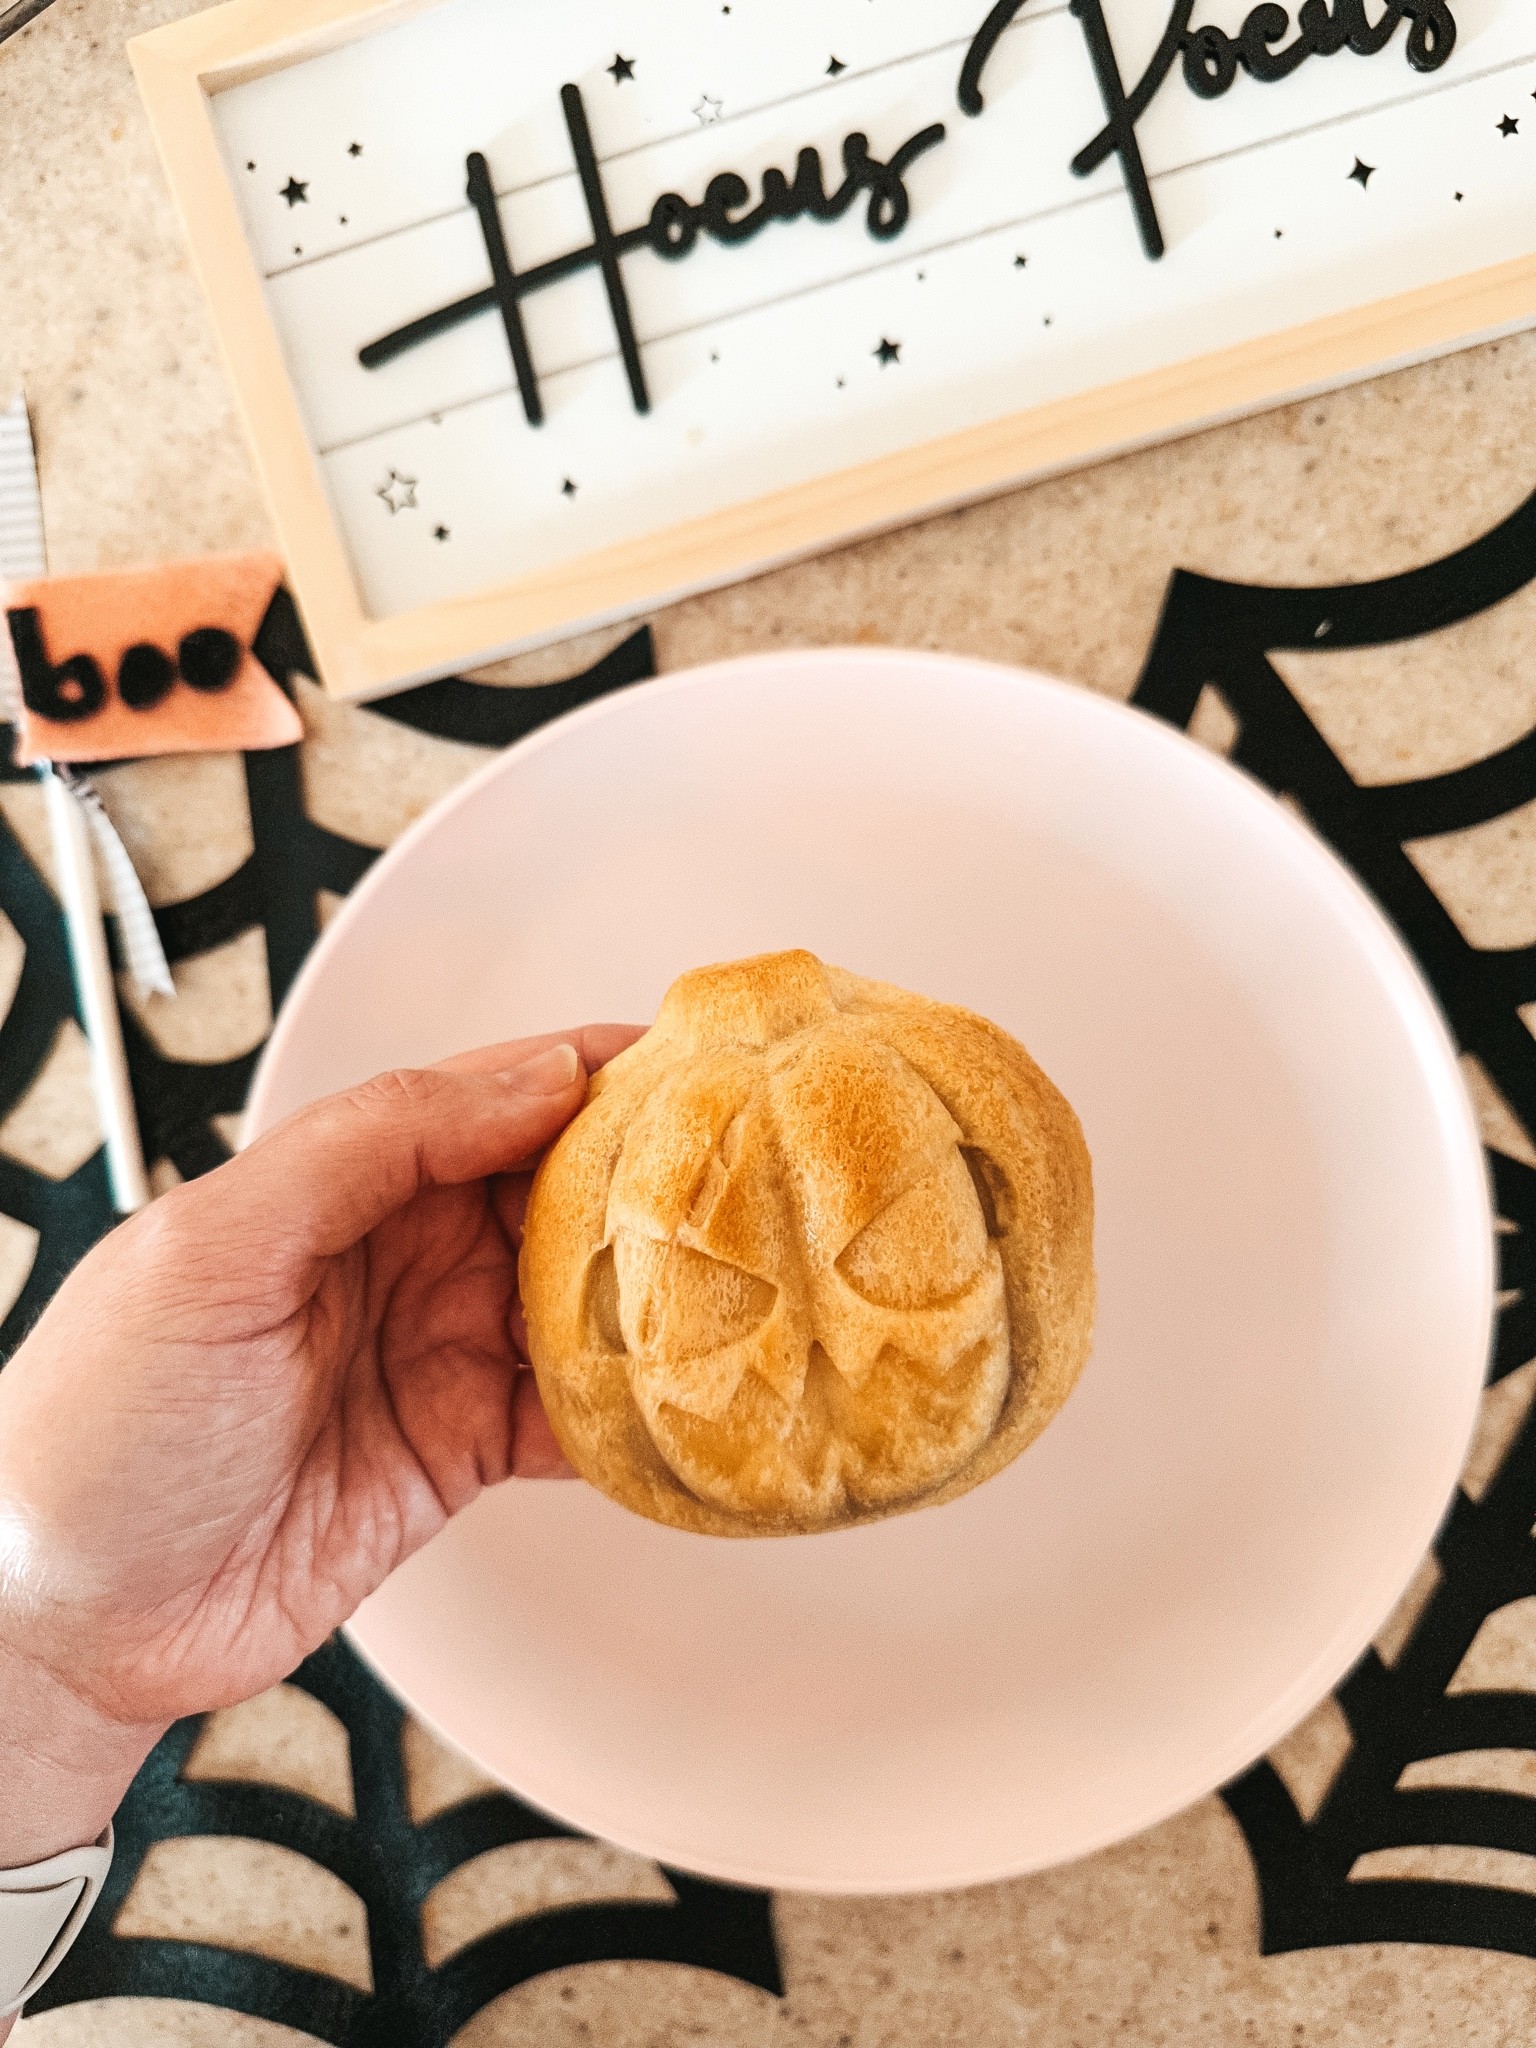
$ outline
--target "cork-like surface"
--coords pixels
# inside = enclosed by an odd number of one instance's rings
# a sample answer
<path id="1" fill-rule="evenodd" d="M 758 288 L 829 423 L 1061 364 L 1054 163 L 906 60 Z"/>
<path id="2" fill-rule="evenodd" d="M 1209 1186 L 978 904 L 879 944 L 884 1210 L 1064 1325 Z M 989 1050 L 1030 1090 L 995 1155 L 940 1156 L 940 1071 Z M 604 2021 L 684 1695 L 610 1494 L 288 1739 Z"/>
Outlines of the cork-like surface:
<path id="1" fill-rule="evenodd" d="M 663 1966 L 611 1964 L 534 1980 L 484 2013 L 459 2037 L 465 2048 L 800 2048 L 1204 2043 L 1209 2048 L 1505 2048 L 1536 2038 L 1536 1962 L 1451 1948 L 1368 1947 L 1261 1958 L 1253 1868 L 1235 1824 L 1214 1798 L 1140 1839 L 1069 1869 L 955 1896 L 876 1902 L 785 1897 L 774 1906 L 788 1985 L 782 2002 L 722 1978 Z M 654 621 L 663 668 L 779 646 L 856 641 L 940 648 L 1036 666 L 1120 697 L 1132 688 L 1172 568 L 1281 583 L 1375 578 L 1439 555 L 1485 531 L 1526 495 L 1536 474 L 1536 336 L 1502 343 L 1062 479 L 673 609 Z M 0 395 L 24 380 L 37 427 L 52 565 L 63 572 L 271 541 L 123 54 L 124 39 L 181 10 L 174 0 L 58 0 L 0 51 Z M 1284 672 L 1357 779 L 1392 780 L 1458 767 L 1536 725 L 1536 592 L 1528 590 L 1487 616 L 1403 648 L 1283 658 Z M 260 1844 L 166 1844 L 147 1862 L 122 1913 L 122 1932 L 178 1934 L 261 1951 L 367 1985 L 369 1952 L 357 1902 L 324 1873 Z M 308 798 L 317 817 L 381 845 L 482 757 L 305 693 Z M 102 780 L 156 901 L 204 889 L 244 858 L 248 832 L 236 763 L 215 760 L 123 767 Z M 482 1859 L 443 1884 L 425 1908 L 427 1952 L 442 1959 L 499 1922 L 579 1898 L 665 1898 L 667 1881 L 650 1864 L 600 1845 L 537 1842 Z M 347 1812 L 353 1798 L 344 1732 L 312 1700 L 283 1689 L 208 1726 L 190 1769 L 288 1784 Z M 1536 939 L 1536 819 L 1523 814 L 1413 849 L 1469 937 L 1501 947 Z M 181 1000 L 144 1006 L 149 1028 L 179 1057 L 222 1059 L 257 1043 L 269 1023 L 259 937 L 178 972 Z M 22 2023 L 20 2048 L 277 2048 L 300 2037 L 224 2014 L 149 2002 L 65 2010 Z M 95 1142 L 81 1047 L 65 1033 L 43 1083 L 0 1133 L 0 1148 L 64 1174 Z M 1489 1620 L 1455 1684 L 1536 1689 L 1536 1621 L 1527 1602 Z M 1330 1702 L 1274 1758 L 1305 1815 L 1315 1810 L 1349 1744 L 1341 1714 Z M 1381 1850 L 1382 1868 L 1536 1889 L 1536 1854 Z M 1486 1488 L 1536 1392 L 1533 1368 L 1489 1394 L 1467 1490 Z M 414 1728 L 406 1746 L 418 1818 L 474 1791 L 474 1775 Z M 1536 1793 L 1529 1757 L 1505 1752 L 1415 1767 L 1421 1781 Z M 610 637 L 506 663 L 497 678 L 516 683 L 572 671 Z M 1519 1157 L 1536 1156 L 1483 1075 L 1469 1072 L 1487 1134 Z M 46 837 L 34 791 L 5 791 L 4 811 L 46 868 Z M 10 1299 L 30 1260 L 29 1232 L 0 1229 L 0 1292 Z M 1380 1642 L 1390 1663 L 1434 1581 L 1427 1566 Z M 15 983 L 17 944 L 0 931 L 0 995 Z M 1200 730 L 1222 744 L 1216 707 Z"/>

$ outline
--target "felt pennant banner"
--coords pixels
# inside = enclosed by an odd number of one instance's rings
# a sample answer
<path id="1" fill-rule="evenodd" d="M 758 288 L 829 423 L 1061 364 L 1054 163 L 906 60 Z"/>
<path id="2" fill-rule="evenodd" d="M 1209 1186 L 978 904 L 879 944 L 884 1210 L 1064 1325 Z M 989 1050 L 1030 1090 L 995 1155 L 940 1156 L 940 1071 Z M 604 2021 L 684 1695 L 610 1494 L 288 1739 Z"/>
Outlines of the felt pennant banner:
<path id="1" fill-rule="evenodd" d="M 273 555 L 253 554 L 175 563 L 143 570 L 68 577 L 13 580 L 5 586 L 5 611 L 24 704 L 15 758 L 21 767 L 42 760 L 75 763 L 193 752 L 251 750 L 291 745 L 302 737 L 302 725 L 292 704 L 250 650 L 283 573 Z"/>

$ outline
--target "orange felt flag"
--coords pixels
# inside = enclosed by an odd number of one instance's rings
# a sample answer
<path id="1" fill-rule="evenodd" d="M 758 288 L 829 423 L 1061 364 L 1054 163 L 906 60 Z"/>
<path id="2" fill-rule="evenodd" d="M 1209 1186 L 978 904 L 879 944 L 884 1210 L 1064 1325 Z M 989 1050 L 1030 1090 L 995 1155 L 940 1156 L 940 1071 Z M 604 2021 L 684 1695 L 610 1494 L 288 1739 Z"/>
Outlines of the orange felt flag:
<path id="1" fill-rule="evenodd" d="M 87 762 L 188 752 L 257 750 L 295 744 L 303 734 L 295 708 L 250 650 L 282 575 L 282 564 L 274 554 L 211 557 L 143 570 L 15 582 L 5 586 L 5 610 L 26 708 L 17 736 L 16 763 L 24 767 L 40 760 Z"/>

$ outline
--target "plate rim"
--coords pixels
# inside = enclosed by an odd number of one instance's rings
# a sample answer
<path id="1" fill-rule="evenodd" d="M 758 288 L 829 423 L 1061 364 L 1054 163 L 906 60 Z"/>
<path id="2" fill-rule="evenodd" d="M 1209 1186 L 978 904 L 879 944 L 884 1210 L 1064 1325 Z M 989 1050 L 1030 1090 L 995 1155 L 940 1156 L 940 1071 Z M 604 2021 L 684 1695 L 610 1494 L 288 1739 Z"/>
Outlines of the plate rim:
<path id="1" fill-rule="evenodd" d="M 559 745 L 582 726 L 622 714 L 626 702 L 712 689 L 737 677 L 778 675 L 809 669 L 855 674 L 901 667 L 955 683 L 965 675 L 1071 703 L 1075 716 L 1126 730 L 1254 803 L 1304 857 L 1414 1042 L 1448 1154 L 1482 1196 L 1459 1219 L 1479 1269 L 1467 1282 L 1478 1296 L 1479 1373 L 1469 1386 L 1464 1423 L 1435 1495 L 1439 1503 L 1390 1599 L 1361 1597 L 1288 1687 L 1207 1755 L 1206 1766 L 1063 1852 L 986 1859 L 901 1872 L 807 1870 L 698 1854 L 685 1844 L 642 1840 L 581 1811 L 581 1801 L 511 1784 L 506 1773 L 465 1747 L 399 1680 L 385 1673 L 367 1645 L 366 1606 L 342 1631 L 367 1667 L 432 1733 L 534 1809 L 553 1819 L 669 1867 L 733 1885 L 835 1896 L 901 1896 L 1003 1881 L 1083 1859 L 1143 1833 L 1208 1797 L 1261 1759 L 1335 1690 L 1394 1610 L 1452 1503 L 1477 1424 L 1495 1325 L 1495 1215 L 1483 1141 L 1459 1065 L 1460 1053 L 1439 998 L 1401 933 L 1363 882 L 1321 834 L 1247 771 L 1139 706 L 1026 666 L 937 650 L 843 645 L 760 651 L 704 663 L 629 684 L 561 714 L 492 756 L 423 812 L 382 853 L 319 936 L 285 998 L 253 1077 L 240 1135 L 242 1149 L 260 1133 L 265 1093 L 281 1063 L 310 989 L 370 902 L 454 810 L 543 748 Z"/>

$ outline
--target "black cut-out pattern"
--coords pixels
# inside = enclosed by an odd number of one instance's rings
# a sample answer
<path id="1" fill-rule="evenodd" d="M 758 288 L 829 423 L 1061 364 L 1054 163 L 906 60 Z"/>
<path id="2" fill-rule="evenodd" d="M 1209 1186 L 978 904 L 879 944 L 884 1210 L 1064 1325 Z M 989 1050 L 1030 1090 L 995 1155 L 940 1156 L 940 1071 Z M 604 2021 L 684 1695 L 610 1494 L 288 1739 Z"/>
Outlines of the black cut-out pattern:
<path id="1" fill-rule="evenodd" d="M 402 1710 L 340 1641 L 329 1643 L 294 1678 L 335 1713 L 348 1730 L 358 1818 L 352 1821 L 297 1793 L 258 1784 L 184 1782 L 181 1775 L 202 1724 L 196 1719 L 173 1728 L 149 1760 L 118 1815 L 118 1853 L 107 1894 L 73 1952 L 30 2010 L 113 1997 L 159 1997 L 208 2003 L 281 2023 L 342 2048 L 439 2048 L 485 2004 L 531 1978 L 556 1969 L 615 1958 L 667 1961 L 731 1975 L 774 1994 L 782 1987 L 767 1899 L 668 1871 L 675 1901 L 575 1904 L 540 1913 L 489 1933 L 432 1970 L 423 1957 L 420 1905 L 437 1883 L 469 1858 L 508 1844 L 572 1833 L 502 1793 L 484 1794 L 416 1826 L 410 1819 L 401 1745 Z M 276 1843 L 318 1862 L 356 1892 L 367 1912 L 374 1993 L 261 1956 L 202 1943 L 115 1936 L 113 1922 L 154 1844 L 185 1836 L 234 1836 Z M 377 858 L 376 851 L 317 825 L 304 808 L 298 747 L 244 757 L 254 851 L 237 870 L 210 890 L 154 913 L 170 961 L 185 961 L 260 927 L 265 936 L 274 1015 L 318 934 L 318 891 L 347 892 Z M 0 1027 L 0 1122 L 33 1085 L 63 1023 L 76 1014 L 67 948 L 55 899 L 0 816 L 0 904 L 27 946 L 13 1007 Z M 515 691 L 452 679 L 408 691 L 368 711 L 429 736 L 503 747 L 564 712 L 655 673 L 651 635 L 642 629 L 582 676 Z M 206 1066 L 165 1058 L 126 1011 L 122 1018 L 147 1157 L 169 1159 L 190 1179 L 229 1156 L 210 1119 L 241 1109 L 259 1051 Z M 0 1357 L 8 1356 L 67 1272 L 112 1222 L 102 1154 L 59 1184 L 0 1155 L 0 1210 L 39 1230 L 41 1245 L 26 1287 L 0 1329 Z M 255 640 L 255 654 L 280 685 L 314 669 L 291 599 L 279 592 Z M 0 781 L 31 779 L 7 764 Z"/>
<path id="2" fill-rule="evenodd" d="M 0 14 L 0 43 L 32 21 L 51 4 L 51 0 L 13 0 L 13 4 Z"/>
<path id="3" fill-rule="evenodd" d="M 7 1119 L 34 1084 L 64 1023 L 76 1015 L 67 942 L 57 902 L 4 817 L 0 814 L 0 905 L 25 945 L 25 957 L 14 999 L 0 1029 L 0 1123 Z M 111 1224 L 112 1215 L 104 1152 L 98 1151 L 63 1181 L 55 1181 L 0 1152 L 0 1212 L 36 1230 L 40 1242 L 26 1282 L 0 1327 L 0 1359 L 7 1357 L 71 1269 Z M 0 781 L 27 779 L 22 771 L 0 769 Z"/>
<path id="4" fill-rule="evenodd" d="M 1207 685 L 1219 692 L 1239 727 L 1231 758 L 1279 794 L 1290 797 L 1375 894 L 1417 955 L 1464 1051 L 1477 1057 L 1528 1132 L 1536 1134 L 1536 1042 L 1518 1010 L 1536 999 L 1536 945 L 1496 951 L 1471 946 L 1405 851 L 1406 843 L 1479 825 L 1536 800 L 1536 732 L 1455 772 L 1402 783 L 1361 787 L 1348 773 L 1269 658 L 1281 650 L 1362 648 L 1404 641 L 1453 625 L 1506 600 L 1536 577 L 1536 495 L 1496 529 L 1456 554 L 1421 569 L 1373 583 L 1314 589 L 1253 588 L 1177 573 L 1134 701 L 1178 726 L 1187 728 Z M 1317 1813 L 1306 1822 L 1274 1766 L 1262 1761 L 1224 1792 L 1258 1869 L 1265 1953 L 1364 1942 L 1440 1943 L 1536 1955 L 1536 1897 L 1494 1885 L 1350 1875 L 1362 1856 L 1395 1847 L 1469 1847 L 1536 1855 L 1536 1802 L 1508 1791 L 1398 1787 L 1409 1764 L 1478 1750 L 1536 1750 L 1536 1695 L 1446 1691 L 1488 1615 L 1536 1592 L 1536 1409 L 1479 1501 L 1460 1491 L 1434 1548 L 1442 1576 L 1391 1667 L 1371 1649 L 1336 1694 L 1353 1743 Z M 1495 1150 L 1489 1160 L 1501 1220 L 1501 1285 L 1514 1293 L 1501 1315 L 1491 1377 L 1504 1378 L 1536 1355 L 1536 1171 Z"/>
<path id="5" fill-rule="evenodd" d="M 490 1846 L 564 1831 L 499 1794 L 476 1799 L 415 1829 L 408 1820 L 399 1753 L 400 1711 L 338 1644 L 306 1664 L 297 1681 L 336 1712 L 350 1732 L 359 1821 L 271 1788 L 181 1783 L 196 1724 L 171 1732 L 134 1788 L 120 1821 L 123 1845 L 110 1899 L 37 2007 L 118 1994 L 194 1998 L 285 2021 L 330 2042 L 439 2044 L 489 1999 L 542 1970 L 623 1954 L 686 1961 L 777 1992 L 781 1980 L 766 1900 L 671 1874 L 677 1905 L 578 1906 L 498 1930 L 431 1973 L 420 1958 L 419 1903 L 442 1876 Z M 1423 636 L 1493 607 L 1536 578 L 1536 497 L 1491 534 L 1440 563 L 1377 583 L 1305 590 L 1259 589 L 1177 574 L 1135 701 L 1186 728 L 1207 685 L 1221 692 L 1238 727 L 1233 758 L 1276 791 L 1291 796 L 1375 892 L 1416 950 L 1465 1049 L 1477 1055 L 1527 1129 L 1536 1129 L 1536 1054 L 1517 1008 L 1536 998 L 1536 947 L 1492 952 L 1470 946 L 1404 851 L 1404 843 L 1500 817 L 1536 798 L 1536 733 L 1453 774 L 1370 788 L 1355 784 L 1271 662 L 1277 650 L 1362 647 Z M 1536 1591 L 1536 1417 L 1532 1417 L 1479 1501 L 1461 1494 L 1435 1546 L 1442 1576 L 1391 1668 L 1370 1651 L 1338 1692 L 1354 1745 L 1315 1816 L 1305 1821 L 1276 1770 L 1263 1762 L 1225 1791 L 1258 1868 L 1265 1952 L 1361 1942 L 1427 1942 L 1536 1954 L 1536 1898 L 1487 1885 L 1350 1878 L 1361 1856 L 1394 1846 L 1446 1844 L 1536 1853 L 1533 1804 L 1505 1792 L 1396 1788 L 1410 1762 L 1474 1750 L 1536 1750 L 1536 1695 L 1447 1690 L 1487 1616 Z M 312 1855 L 354 1888 L 367 1907 L 376 1988 L 371 1997 L 314 1974 L 204 1945 L 116 1939 L 109 1926 L 151 1844 L 187 1832 L 254 1835 Z M 307 820 L 293 754 L 247 759 L 256 852 L 236 877 L 158 917 L 173 958 L 209 949 L 259 921 L 267 933 L 274 1000 L 281 999 L 316 932 L 315 889 L 349 887 L 374 856 Z M 64 948 L 51 898 L 0 820 L 0 901 L 28 942 L 27 971 L 0 1036 L 0 1107 L 20 1099 L 70 1005 Z M 424 732 L 494 745 L 649 669 L 649 643 L 639 635 L 587 677 L 541 691 L 499 692 L 456 681 L 409 692 L 374 710 Z M 44 1231 L 38 1268 L 0 1337 L 10 1339 L 106 1221 L 106 1189 L 99 1156 L 59 1186 L 0 1163 L 0 1206 Z M 134 1038 L 135 1078 L 151 1145 L 196 1171 L 199 1154 L 222 1153 L 206 1116 L 238 1105 L 246 1075 L 161 1061 Z M 1505 1289 L 1493 1377 L 1512 1373 L 1536 1352 L 1536 1169 L 1492 1153 Z M 263 628 L 261 658 L 279 678 L 309 665 L 292 607 L 280 600 Z"/>
<path id="6" fill-rule="evenodd" d="M 117 1855 L 104 1897 L 60 1972 L 29 2007 L 30 2012 L 107 1997 L 158 1997 L 209 2004 L 262 2017 L 341 2048 L 441 2048 L 490 2001 L 544 1973 L 619 1958 L 673 1963 L 725 1974 L 777 1996 L 783 1987 L 767 1901 L 762 1895 L 665 1870 L 673 1901 L 596 1902 L 559 1906 L 494 1929 L 432 1969 L 422 1953 L 421 1908 L 435 1886 L 469 1860 L 509 1844 L 572 1837 L 573 1831 L 501 1793 L 482 1793 L 419 1824 L 411 1819 L 402 1758 L 403 1710 L 338 1639 L 308 1659 L 291 1681 L 325 1705 L 347 1727 L 358 1820 L 351 1819 L 302 1794 L 266 1785 L 185 1780 L 182 1774 L 203 1723 L 179 1723 L 155 1750 L 117 1818 Z M 330 1870 L 366 1907 L 373 1991 L 368 1993 L 317 1972 L 207 1944 L 113 1935 L 110 1929 L 149 1850 L 159 1841 L 200 1836 L 239 1837 L 279 1844 Z"/>

